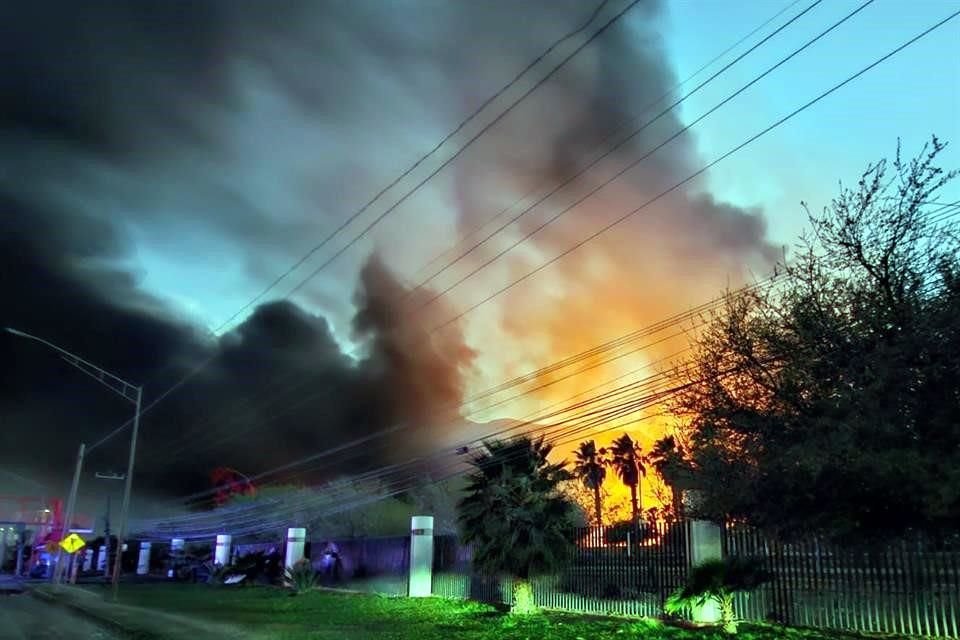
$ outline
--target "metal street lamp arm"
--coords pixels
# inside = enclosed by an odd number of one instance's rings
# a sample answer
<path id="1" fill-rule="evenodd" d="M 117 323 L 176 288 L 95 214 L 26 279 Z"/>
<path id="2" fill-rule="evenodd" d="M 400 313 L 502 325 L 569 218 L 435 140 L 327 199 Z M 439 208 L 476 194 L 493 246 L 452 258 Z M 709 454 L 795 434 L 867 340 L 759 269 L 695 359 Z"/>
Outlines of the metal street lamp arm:
<path id="1" fill-rule="evenodd" d="M 123 381 L 99 369 L 90 370 L 90 365 L 84 361 L 66 356 L 62 356 L 62 359 L 92 378 L 132 403 L 136 402 L 135 396 L 137 387 Z M 114 385 L 118 380 L 121 385 Z"/>
<path id="2" fill-rule="evenodd" d="M 137 386 L 132 384 L 80 357 L 44 339 L 7 326 L 6 331 L 13 335 L 38 342 L 61 354 L 64 360 L 85 373 L 130 402 L 135 404 Z M 119 388 L 114 384 L 120 384 Z"/>

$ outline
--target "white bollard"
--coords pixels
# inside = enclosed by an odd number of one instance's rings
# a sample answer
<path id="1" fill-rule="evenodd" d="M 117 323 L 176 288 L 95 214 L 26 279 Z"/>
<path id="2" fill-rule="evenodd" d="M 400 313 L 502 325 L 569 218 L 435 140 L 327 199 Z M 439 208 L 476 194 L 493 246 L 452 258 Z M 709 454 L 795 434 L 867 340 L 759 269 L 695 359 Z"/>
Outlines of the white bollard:
<path id="1" fill-rule="evenodd" d="M 82 568 L 83 572 L 88 572 L 92 569 L 94 552 L 92 548 L 87 548 L 84 552 L 84 560 Z"/>
<path id="2" fill-rule="evenodd" d="M 409 597 L 429 597 L 432 593 L 433 538 L 433 530 L 434 518 L 430 516 L 413 516 L 411 520 L 411 545 L 410 558 Z"/>
<path id="3" fill-rule="evenodd" d="M 136 573 L 138 575 L 145 575 L 149 573 L 150 556 L 151 542 L 141 542 L 139 552 L 138 563 Z"/>
<path id="4" fill-rule="evenodd" d="M 290 568 L 297 562 L 304 558 L 304 553 L 306 537 L 306 528 L 288 528 L 285 558 L 285 568 Z"/>
<path id="5" fill-rule="evenodd" d="M 689 560 L 691 567 L 695 567 L 707 561 L 722 559 L 722 535 L 720 527 L 713 522 L 693 519 L 689 523 Z M 715 623 L 719 621 L 721 616 L 720 608 L 715 601 L 710 600 L 701 606 L 692 607 L 693 621 L 700 623 Z"/>
<path id="6" fill-rule="evenodd" d="M 225 566 L 230 563 L 230 555 L 232 539 L 232 536 L 225 534 L 218 534 L 216 540 L 215 555 L 214 559 L 215 563 Z"/>
<path id="7" fill-rule="evenodd" d="M 184 539 L 178 538 L 172 538 L 170 545 L 170 550 L 171 556 L 180 556 L 178 555 L 184 551 Z M 173 568 L 169 568 L 167 572 L 167 578 L 175 578 L 175 571 Z"/>
<path id="8" fill-rule="evenodd" d="M 104 571 L 106 569 L 107 555 L 106 550 L 106 546 L 100 545 L 97 560 L 97 571 L 100 572 Z"/>

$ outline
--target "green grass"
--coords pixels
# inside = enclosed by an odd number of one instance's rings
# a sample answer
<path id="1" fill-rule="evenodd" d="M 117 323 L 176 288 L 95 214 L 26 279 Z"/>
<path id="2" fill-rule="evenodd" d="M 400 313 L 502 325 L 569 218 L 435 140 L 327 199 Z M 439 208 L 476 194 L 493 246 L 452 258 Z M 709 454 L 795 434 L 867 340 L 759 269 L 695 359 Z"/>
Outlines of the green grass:
<path id="1" fill-rule="evenodd" d="M 125 585 L 121 590 L 120 603 L 174 614 L 205 622 L 231 625 L 256 638 L 284 640 L 558 640 L 623 640 L 627 638 L 686 640 L 710 640 L 730 637 L 717 630 L 680 628 L 649 620 L 632 620 L 554 613 L 518 621 L 489 606 L 475 603 L 434 598 L 412 599 L 313 591 L 293 597 L 286 590 L 270 588 L 213 588 L 201 585 Z M 738 637 L 747 640 L 769 640 L 787 638 L 798 640 L 830 640 L 863 637 L 849 634 L 742 624 Z"/>

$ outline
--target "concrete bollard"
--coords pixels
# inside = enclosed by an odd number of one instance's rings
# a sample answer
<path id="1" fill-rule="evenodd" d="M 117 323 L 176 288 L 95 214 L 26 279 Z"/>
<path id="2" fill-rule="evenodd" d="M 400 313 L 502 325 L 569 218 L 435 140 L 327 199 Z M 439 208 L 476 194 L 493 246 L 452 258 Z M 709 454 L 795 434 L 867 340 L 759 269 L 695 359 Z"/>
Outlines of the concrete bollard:
<path id="1" fill-rule="evenodd" d="M 138 562 L 136 573 L 138 575 L 146 575 L 149 573 L 151 542 L 141 542 L 139 551 Z"/>
<path id="2" fill-rule="evenodd" d="M 182 553 L 184 549 L 184 539 L 178 538 L 171 538 L 170 549 L 171 561 L 175 562 L 175 561 Z M 167 578 L 175 578 L 175 571 L 172 567 L 167 569 Z"/>
<path id="3" fill-rule="evenodd" d="M 413 516 L 411 520 L 411 545 L 410 558 L 409 597 L 429 597 L 432 593 L 433 537 L 434 518 L 430 516 Z"/>
<path id="4" fill-rule="evenodd" d="M 225 534 L 218 534 L 216 540 L 214 563 L 225 566 L 230 563 L 230 554 L 231 550 L 232 536 Z"/>
<path id="5" fill-rule="evenodd" d="M 297 562 L 304 558 L 304 553 L 306 538 L 306 528 L 288 528 L 287 537 L 285 559 L 285 568 L 290 568 Z"/>
<path id="6" fill-rule="evenodd" d="M 722 559 L 722 537 L 721 528 L 715 523 L 703 520 L 691 520 L 690 524 L 689 537 L 689 559 L 691 567 L 695 567 L 707 561 Z M 716 623 L 721 619 L 721 613 L 718 604 L 712 599 L 702 606 L 692 608 L 693 621 L 700 623 Z"/>

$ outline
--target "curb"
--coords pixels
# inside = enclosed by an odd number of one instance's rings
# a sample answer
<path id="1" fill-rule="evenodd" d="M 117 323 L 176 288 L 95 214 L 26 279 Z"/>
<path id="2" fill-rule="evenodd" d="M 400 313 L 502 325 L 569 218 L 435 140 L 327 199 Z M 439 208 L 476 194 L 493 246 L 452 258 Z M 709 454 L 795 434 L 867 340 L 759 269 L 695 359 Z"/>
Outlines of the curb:
<path id="1" fill-rule="evenodd" d="M 94 623 L 106 628 L 114 633 L 130 640 L 163 640 L 162 636 L 146 631 L 131 629 L 120 622 L 86 608 L 74 603 L 62 600 L 51 594 L 31 588 L 24 590 L 27 594 L 44 602 L 67 609 Z"/>

